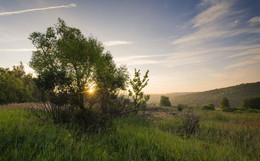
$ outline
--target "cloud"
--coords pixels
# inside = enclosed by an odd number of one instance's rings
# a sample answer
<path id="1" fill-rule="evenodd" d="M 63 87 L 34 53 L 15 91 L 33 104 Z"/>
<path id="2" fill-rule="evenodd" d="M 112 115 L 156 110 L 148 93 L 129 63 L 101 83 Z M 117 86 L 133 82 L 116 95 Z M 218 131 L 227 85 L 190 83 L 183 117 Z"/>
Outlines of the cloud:
<path id="1" fill-rule="evenodd" d="M 76 4 L 72 3 L 73 4 L 66 5 L 56 6 L 41 8 L 28 9 L 24 10 L 16 11 L 6 12 L 2 12 L 1 11 L 0 16 L 5 16 L 12 15 L 21 14 L 29 12 L 41 11 L 46 10 L 54 9 L 65 8 L 69 8 L 76 7 Z"/>
<path id="2" fill-rule="evenodd" d="M 259 71 L 260 65 L 258 64 L 255 65 L 257 66 L 249 66 L 245 68 L 231 68 L 232 72 L 211 72 L 209 75 L 214 78 L 215 81 L 219 83 L 221 82 L 223 83 L 222 87 L 224 86 L 228 86 L 236 84 L 251 82 L 255 82 L 260 80 L 260 76 Z M 242 65 L 243 64 L 239 65 L 242 66 Z M 227 85 L 224 85 L 225 84 Z"/>
<path id="3" fill-rule="evenodd" d="M 219 3 L 218 3 L 209 7 L 206 11 L 202 12 L 195 17 L 192 21 L 194 25 L 192 26 L 194 27 L 198 27 L 203 25 L 207 25 L 215 22 L 215 21 L 220 19 L 224 17 L 229 11 L 230 3 L 224 1 Z"/>
<path id="4" fill-rule="evenodd" d="M 249 66 L 255 64 L 255 62 L 259 62 L 259 58 L 255 56 L 255 60 L 251 59 L 250 60 L 242 59 L 240 58 L 251 57 L 259 53 L 260 53 L 260 49 L 259 40 L 256 36 L 254 37 L 250 37 L 250 40 L 247 39 L 247 35 L 252 34 L 260 34 L 260 28 L 255 27 L 247 25 L 238 25 L 239 23 L 243 23 L 243 19 L 238 19 L 246 10 L 234 10 L 233 6 L 235 1 L 203 0 L 199 5 L 199 7 L 203 6 L 203 8 L 208 7 L 202 11 L 191 20 L 189 21 L 192 25 L 191 32 L 185 35 L 174 40 L 172 43 L 176 47 L 178 51 L 182 51 L 183 55 L 189 55 L 192 57 L 199 56 L 203 57 L 204 56 L 209 58 L 207 60 L 205 57 L 204 61 L 206 61 L 217 56 L 219 60 L 221 59 L 227 63 L 233 61 L 234 58 L 240 61 L 232 64 L 224 69 L 229 69 L 248 65 Z M 260 23 L 260 17 L 253 17 L 247 23 Z M 234 36 L 240 36 L 241 38 L 232 39 Z M 202 59 L 197 59 L 198 62 L 204 60 Z M 258 40 L 254 43 L 252 40 Z M 252 42 L 250 45 L 250 41 Z"/>
<path id="5" fill-rule="evenodd" d="M 251 55 L 256 54 L 260 54 L 260 45 L 257 46 L 259 47 L 253 48 L 253 47 L 246 50 L 247 51 L 240 52 L 237 54 L 232 55 L 227 58 L 233 58 L 238 57 Z"/>
<path id="6" fill-rule="evenodd" d="M 224 68 L 227 69 L 238 68 L 252 65 L 257 64 L 259 64 L 260 62 L 260 55 L 257 55 L 253 56 L 247 57 L 233 64 L 229 65 L 226 67 Z"/>
<path id="7" fill-rule="evenodd" d="M 36 49 L 25 48 L 21 48 L 19 49 L 0 49 L 0 52 L 26 52 L 30 51 L 30 52 L 35 50 Z"/>
<path id="8" fill-rule="evenodd" d="M 134 42 L 126 41 L 106 41 L 108 42 L 104 42 L 105 47 L 106 46 L 110 46 L 123 45 L 128 45 L 133 43 Z"/>
<path id="9" fill-rule="evenodd" d="M 172 53 L 161 54 L 153 55 L 141 55 L 122 57 L 115 57 L 115 61 L 119 64 L 125 64 L 130 66 L 139 65 L 156 64 L 160 66 L 167 67 L 171 67 L 188 65 L 195 64 L 199 64 L 199 63 L 207 61 L 208 58 L 204 56 L 198 56 L 202 53 L 198 52 L 193 53 L 189 52 L 188 53 L 182 52 L 174 52 Z"/>
<path id="10" fill-rule="evenodd" d="M 154 60 L 153 59 L 153 58 L 157 58 L 157 59 L 161 57 L 164 57 L 172 55 L 173 54 L 160 54 L 156 55 L 138 55 L 123 57 L 115 57 L 115 61 L 120 64 L 135 65 L 153 64 L 160 64 L 161 62 L 162 61 Z"/>
<path id="11" fill-rule="evenodd" d="M 247 22 L 253 25 L 258 24 L 260 24 L 260 17 L 258 16 L 256 16 L 252 18 Z"/>
<path id="12" fill-rule="evenodd" d="M 228 16 L 232 14 L 233 14 L 230 8 L 231 7 L 231 3 L 225 1 L 219 2 L 215 2 L 214 0 L 214 4 L 213 2 L 210 7 L 200 13 L 190 21 L 193 25 L 193 27 L 196 31 L 184 36 L 177 39 L 171 43 L 175 45 L 179 44 L 192 43 L 196 42 L 198 43 L 202 43 L 206 40 L 210 40 L 220 38 L 226 37 L 230 34 L 234 33 L 235 32 L 230 32 L 230 24 L 222 21 Z M 209 1 L 204 1 L 201 3 L 209 3 Z M 234 24 L 234 21 L 232 21 L 232 24 Z"/>
<path id="13" fill-rule="evenodd" d="M 184 46 L 190 45 L 196 43 L 196 46 L 198 46 L 197 44 L 203 45 L 206 41 L 208 43 L 214 41 L 218 43 L 218 40 L 232 37 L 244 34 L 260 34 L 260 28 L 251 26 L 242 26 L 238 24 L 243 23 L 243 20 L 238 18 L 246 11 L 244 10 L 234 10 L 232 6 L 234 5 L 234 1 L 228 1 L 224 0 L 222 1 L 212 0 L 214 1 L 207 0 L 203 0 L 200 5 L 205 6 L 206 3 L 209 7 L 201 12 L 193 18 L 190 22 L 194 28 L 190 29 L 194 32 L 190 32 L 190 33 L 176 39 L 171 43 L 174 45 L 186 45 Z M 254 24 L 260 24 L 260 17 L 257 16 L 250 19 L 247 23 Z"/>

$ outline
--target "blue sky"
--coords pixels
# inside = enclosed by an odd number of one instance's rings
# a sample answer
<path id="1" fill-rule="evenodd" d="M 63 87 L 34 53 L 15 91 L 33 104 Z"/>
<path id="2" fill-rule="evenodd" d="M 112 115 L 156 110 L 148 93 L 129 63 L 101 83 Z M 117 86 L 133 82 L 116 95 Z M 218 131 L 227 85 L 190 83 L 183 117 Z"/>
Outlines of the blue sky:
<path id="1" fill-rule="evenodd" d="M 111 52 L 117 64 L 126 64 L 131 74 L 134 72 L 134 68 L 141 69 L 143 74 L 148 68 L 150 71 L 149 75 L 150 81 L 148 86 L 145 91 L 149 93 L 159 93 L 201 91 L 235 85 L 243 83 L 260 81 L 260 0 L 152 0 L 39 0 L 0 0 L 0 66 L 10 68 L 22 61 L 25 65 L 27 71 L 32 72 L 28 65 L 34 47 L 28 39 L 29 34 L 35 31 L 45 32 L 46 28 L 57 23 L 58 17 L 64 19 L 68 25 L 79 28 L 86 37 L 92 35 L 104 43 L 105 49 Z"/>

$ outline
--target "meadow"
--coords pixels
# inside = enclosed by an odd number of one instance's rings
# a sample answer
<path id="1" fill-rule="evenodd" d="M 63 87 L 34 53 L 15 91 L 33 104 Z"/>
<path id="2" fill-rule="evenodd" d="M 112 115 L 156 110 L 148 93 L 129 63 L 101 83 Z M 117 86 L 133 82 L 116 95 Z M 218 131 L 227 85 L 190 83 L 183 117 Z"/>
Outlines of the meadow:
<path id="1" fill-rule="evenodd" d="M 0 160 L 6 161 L 17 160 L 117 160 L 199 160 L 203 161 L 210 160 L 214 160 L 218 161 L 223 160 L 235 161 L 242 160 L 259 160 L 260 154 L 260 113 L 228 113 L 220 111 L 210 111 L 194 110 L 193 112 L 199 119 L 199 127 L 195 134 L 188 135 L 182 134 L 177 130 L 183 127 L 183 118 L 187 112 L 184 110 L 181 115 L 175 108 L 169 108 L 170 112 L 166 113 L 161 111 L 149 112 L 140 112 L 136 115 L 131 114 L 125 117 L 117 118 L 113 120 L 112 125 L 103 130 L 101 129 L 94 132 L 87 131 L 71 124 L 54 124 L 50 122 L 41 122 L 26 108 L 0 108 Z"/>

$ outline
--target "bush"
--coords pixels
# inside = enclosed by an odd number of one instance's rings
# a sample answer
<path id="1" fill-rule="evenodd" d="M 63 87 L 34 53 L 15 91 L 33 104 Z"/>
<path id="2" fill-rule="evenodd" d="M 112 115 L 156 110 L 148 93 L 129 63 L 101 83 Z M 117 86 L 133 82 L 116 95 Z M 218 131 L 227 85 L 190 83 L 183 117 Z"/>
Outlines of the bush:
<path id="1" fill-rule="evenodd" d="M 185 136 L 190 137 L 188 136 L 193 135 L 198 131 L 200 127 L 198 115 L 197 117 L 195 114 L 191 113 L 186 113 L 184 114 L 180 114 L 179 116 L 181 120 L 181 126 L 179 128 L 178 132 L 179 132 L 181 136 Z"/>
<path id="2" fill-rule="evenodd" d="M 185 104 L 179 104 L 177 107 L 178 111 L 180 111 L 180 112 L 185 108 L 187 108 L 187 105 Z"/>
<path id="3" fill-rule="evenodd" d="M 243 103 L 243 107 L 249 109 L 260 109 L 260 96 L 256 96 L 254 97 L 249 97 L 245 99 L 244 99 Z"/>
<path id="4" fill-rule="evenodd" d="M 214 111 L 215 110 L 215 106 L 212 104 L 207 104 L 209 105 L 205 105 L 201 108 L 204 110 L 213 110 Z"/>
<path id="5" fill-rule="evenodd" d="M 169 97 L 163 96 L 161 96 L 160 105 L 161 106 L 171 106 L 171 101 L 170 103 Z"/>
<path id="6" fill-rule="evenodd" d="M 254 109 L 248 109 L 244 111 L 247 111 L 245 112 L 254 113 L 260 113 L 260 110 Z"/>
<path id="7" fill-rule="evenodd" d="M 223 111 L 226 112 L 234 112 L 240 109 L 233 107 L 234 108 L 229 107 L 230 108 L 223 108 Z"/>
<path id="8" fill-rule="evenodd" d="M 100 102 L 93 104 L 92 108 L 87 108 L 83 110 L 68 104 L 63 105 L 59 105 L 52 103 L 48 102 L 42 103 L 36 103 L 32 105 L 30 109 L 32 114 L 37 117 L 40 121 L 47 122 L 52 122 L 55 124 L 69 124 L 71 123 L 85 129 L 92 130 L 98 130 L 104 127 L 110 126 L 113 119 L 122 115 L 119 113 L 130 109 L 130 100 L 126 99 L 123 96 L 119 97 L 115 96 L 113 97 L 111 96 L 105 99 L 101 104 Z"/>

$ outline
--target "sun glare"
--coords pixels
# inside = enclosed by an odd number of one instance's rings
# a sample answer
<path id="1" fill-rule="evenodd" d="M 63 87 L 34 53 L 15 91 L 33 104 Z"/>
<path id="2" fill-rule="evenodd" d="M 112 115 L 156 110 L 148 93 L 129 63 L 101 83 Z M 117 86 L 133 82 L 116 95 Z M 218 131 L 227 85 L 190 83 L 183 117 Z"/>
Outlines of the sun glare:
<path id="1" fill-rule="evenodd" d="M 89 93 L 93 93 L 93 89 L 91 89 L 90 88 Z"/>

